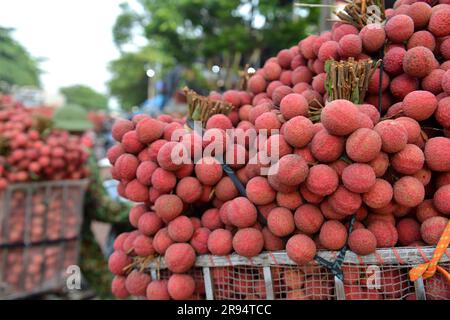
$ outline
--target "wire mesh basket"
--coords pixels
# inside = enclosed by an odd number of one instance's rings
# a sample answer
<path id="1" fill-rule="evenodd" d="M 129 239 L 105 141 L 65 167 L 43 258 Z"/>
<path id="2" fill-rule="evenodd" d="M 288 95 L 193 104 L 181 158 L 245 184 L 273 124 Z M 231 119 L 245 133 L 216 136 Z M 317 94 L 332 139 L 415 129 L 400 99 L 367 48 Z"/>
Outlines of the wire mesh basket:
<path id="1" fill-rule="evenodd" d="M 88 183 L 87 180 L 69 180 L 67 181 L 55 181 L 19 184 L 15 184 L 10 186 L 0 194 L 0 245 L 38 243 L 44 241 L 50 241 L 75 238 L 79 235 L 82 222 L 83 214 L 84 195 Z"/>
<path id="2" fill-rule="evenodd" d="M 226 257 L 210 256 L 202 256 L 197 258 L 196 267 L 190 272 L 197 284 L 197 288 L 193 299 L 224 300 L 362 300 L 450 300 L 450 284 L 438 274 L 431 278 L 424 281 L 420 279 L 414 282 L 409 280 L 408 273 L 411 268 L 430 259 L 434 251 L 434 247 L 425 247 L 417 248 L 400 248 L 380 249 L 374 254 L 362 257 L 348 251 L 342 267 L 343 275 L 343 281 L 333 275 L 330 270 L 314 262 L 305 266 L 299 266 L 289 259 L 285 252 L 272 252 L 264 253 L 255 258 L 249 259 L 234 254 Z M 165 266 L 163 258 L 159 258 L 147 267 L 153 279 L 169 279 L 170 273 Z M 336 259 L 337 252 L 321 251 L 317 255 L 330 262 Z M 450 255 L 448 251 L 441 259 L 440 265 L 446 269 L 450 268 Z"/>
<path id="3" fill-rule="evenodd" d="M 73 240 L 50 244 L 42 244 L 30 246 L 21 246 L 0 248 L 0 299 L 18 299 L 54 290 L 62 289 L 65 284 L 67 267 L 78 264 L 79 248 L 79 240 Z"/>

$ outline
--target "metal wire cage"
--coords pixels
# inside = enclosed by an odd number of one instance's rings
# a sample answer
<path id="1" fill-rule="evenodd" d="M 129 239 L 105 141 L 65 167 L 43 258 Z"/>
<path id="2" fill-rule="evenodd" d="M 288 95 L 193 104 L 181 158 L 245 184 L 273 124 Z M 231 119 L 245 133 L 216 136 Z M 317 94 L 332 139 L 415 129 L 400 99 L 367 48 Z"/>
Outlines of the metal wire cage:
<path id="1" fill-rule="evenodd" d="M 79 234 L 82 223 L 83 213 L 84 196 L 88 181 L 86 180 L 69 180 L 65 181 L 54 181 L 18 184 L 12 185 L 0 193 L 0 245 L 5 245 L 21 243 L 25 245 L 45 241 L 50 241 L 76 238 Z"/>
<path id="2" fill-rule="evenodd" d="M 450 300 L 450 284 L 438 274 L 424 282 L 421 278 L 414 283 L 409 280 L 408 273 L 411 268 L 430 259 L 434 251 L 434 247 L 427 247 L 417 248 L 400 248 L 380 249 L 374 254 L 362 257 L 347 251 L 342 269 L 343 273 L 343 281 L 333 275 L 330 270 L 314 262 L 305 266 L 299 266 L 289 259 L 285 252 L 272 252 L 264 253 L 255 258 L 249 259 L 236 255 L 223 257 L 213 256 L 202 256 L 197 258 L 196 267 L 190 272 L 197 284 L 193 299 L 224 300 L 404 300 Z M 153 279 L 169 279 L 170 273 L 166 268 L 162 257 L 149 264 L 146 270 L 151 273 Z M 336 258 L 337 252 L 321 251 L 317 254 L 328 261 L 332 261 Z M 448 253 L 441 258 L 440 265 L 448 269 L 450 265 L 450 254 Z"/>

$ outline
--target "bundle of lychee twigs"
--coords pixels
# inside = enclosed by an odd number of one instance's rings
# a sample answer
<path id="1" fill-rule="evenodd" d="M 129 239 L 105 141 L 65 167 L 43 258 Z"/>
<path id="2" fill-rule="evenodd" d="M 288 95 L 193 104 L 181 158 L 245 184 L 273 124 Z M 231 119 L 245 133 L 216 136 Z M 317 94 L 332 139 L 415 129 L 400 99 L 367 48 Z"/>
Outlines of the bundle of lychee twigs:
<path id="1" fill-rule="evenodd" d="M 365 96 L 368 89 L 369 83 L 374 73 L 381 63 L 381 60 L 375 61 L 370 59 L 355 61 L 354 57 L 347 60 L 336 61 L 334 60 L 328 60 L 325 65 L 325 70 L 327 74 L 326 82 L 325 84 L 328 95 L 328 100 L 331 101 L 339 99 L 343 99 L 351 101 L 356 104 L 361 104 L 365 100 Z"/>
<path id="2" fill-rule="evenodd" d="M 368 24 L 373 23 L 381 23 L 386 20 L 384 1 L 382 0 L 345 0 L 347 4 L 342 11 L 334 12 L 339 19 L 343 22 L 353 25 L 359 29 L 361 29 Z M 373 8 L 377 8 L 376 12 L 374 12 Z"/>
<path id="3" fill-rule="evenodd" d="M 189 118 L 194 121 L 201 121 L 204 125 L 210 117 L 216 114 L 223 114 L 228 115 L 231 110 L 232 110 L 233 106 L 227 102 L 216 100 L 206 97 L 202 96 L 198 94 L 194 91 L 186 87 L 184 90 L 187 99 L 187 103 L 189 108 Z"/>

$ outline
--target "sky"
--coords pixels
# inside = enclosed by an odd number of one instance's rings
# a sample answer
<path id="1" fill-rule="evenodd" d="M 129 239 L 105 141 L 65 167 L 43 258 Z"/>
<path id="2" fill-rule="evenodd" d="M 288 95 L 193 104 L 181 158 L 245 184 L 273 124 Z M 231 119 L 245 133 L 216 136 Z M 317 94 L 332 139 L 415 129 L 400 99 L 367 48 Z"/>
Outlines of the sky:
<path id="1" fill-rule="evenodd" d="M 0 26 L 16 28 L 14 36 L 33 56 L 46 59 L 40 66 L 44 73 L 41 78 L 45 90 L 51 93 L 56 93 L 60 87 L 78 84 L 87 85 L 100 92 L 106 93 L 106 82 L 110 77 L 107 67 L 109 61 L 119 57 L 119 53 L 113 44 L 112 29 L 116 18 L 120 12 L 119 4 L 125 0 L 0 0 Z"/>

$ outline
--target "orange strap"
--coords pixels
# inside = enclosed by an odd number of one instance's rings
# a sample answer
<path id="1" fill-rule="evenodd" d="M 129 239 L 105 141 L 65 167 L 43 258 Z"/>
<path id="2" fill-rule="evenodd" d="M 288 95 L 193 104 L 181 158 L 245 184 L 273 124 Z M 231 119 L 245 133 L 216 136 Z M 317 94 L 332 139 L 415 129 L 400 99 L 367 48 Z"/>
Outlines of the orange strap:
<path id="1" fill-rule="evenodd" d="M 434 252 L 433 256 L 430 261 L 419 265 L 410 270 L 409 275 L 411 281 L 415 281 L 421 277 L 424 279 L 431 278 L 438 270 L 450 283 L 450 273 L 446 270 L 438 265 L 439 261 L 446 251 L 450 243 L 450 221 L 449 221 L 438 243 Z"/>

